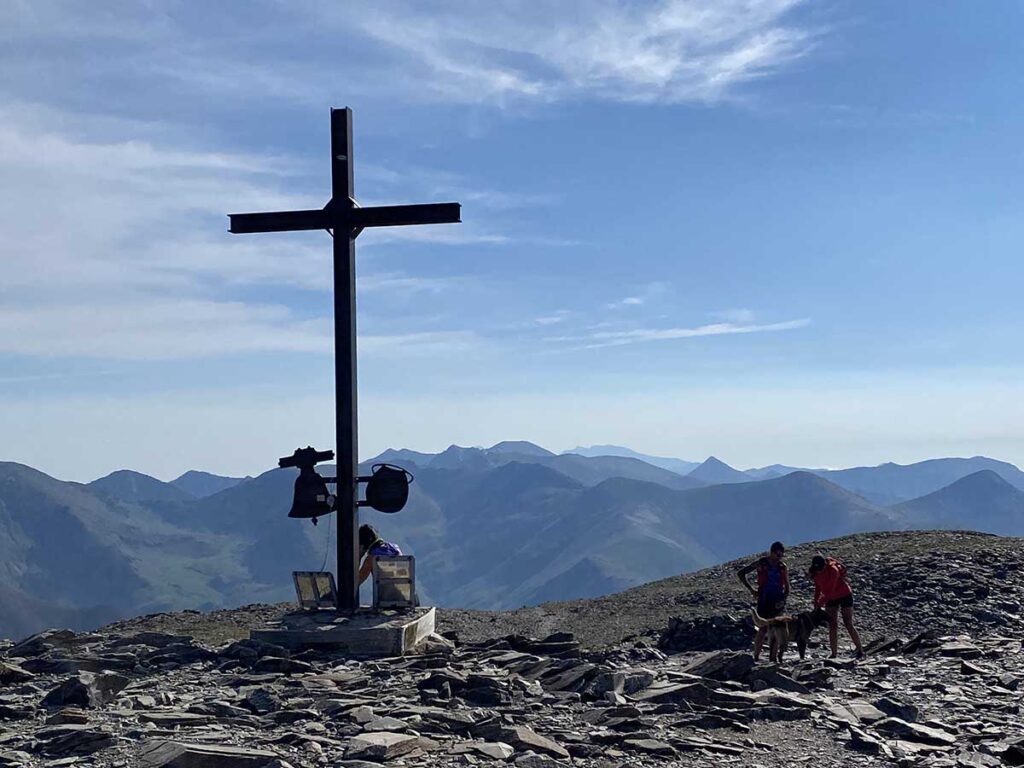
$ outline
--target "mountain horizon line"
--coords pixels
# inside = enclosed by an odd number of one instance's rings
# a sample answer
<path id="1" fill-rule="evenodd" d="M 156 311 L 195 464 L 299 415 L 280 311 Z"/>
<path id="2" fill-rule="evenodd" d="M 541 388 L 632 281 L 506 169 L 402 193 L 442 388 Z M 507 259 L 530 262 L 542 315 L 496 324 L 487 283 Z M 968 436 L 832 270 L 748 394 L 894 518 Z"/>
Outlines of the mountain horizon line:
<path id="1" fill-rule="evenodd" d="M 1012 462 L 980 454 L 969 456 L 938 456 L 905 463 L 886 461 L 875 464 L 857 464 L 846 467 L 834 465 L 804 466 L 775 463 L 741 469 L 713 454 L 700 461 L 644 453 L 625 446 L 610 444 L 579 445 L 556 453 L 531 441 L 521 440 L 504 440 L 487 447 L 481 445 L 465 446 L 453 443 L 443 450 L 434 453 L 406 448 L 388 448 L 369 458 L 359 461 L 363 464 L 381 461 L 395 462 L 408 461 L 422 467 L 437 457 L 468 451 L 547 456 L 577 455 L 589 458 L 605 457 L 632 458 L 683 476 L 709 475 L 709 480 L 730 476 L 740 481 L 732 472 L 747 476 L 749 480 L 767 479 L 798 471 L 820 473 L 878 469 L 885 467 L 907 468 L 938 461 L 989 461 L 998 462 L 1019 471 L 1020 467 Z M 87 485 L 101 481 L 123 472 L 130 472 L 177 487 L 200 499 L 210 487 L 220 490 L 242 480 L 250 479 L 274 468 L 270 466 L 258 472 L 241 476 L 191 468 L 170 479 L 165 479 L 145 471 L 124 467 L 82 484 Z"/>
<path id="2" fill-rule="evenodd" d="M 1010 464 L 985 457 L 934 459 L 916 464 L 816 471 L 777 469 L 772 477 L 752 477 L 714 458 L 683 475 L 630 456 L 555 454 L 532 444 L 504 442 L 489 449 L 456 447 L 438 454 L 392 451 L 366 461 L 404 461 L 416 475 L 407 507 L 399 516 L 361 510 L 360 516 L 417 558 L 418 586 L 423 600 L 447 607 L 497 609 L 602 595 L 753 552 L 775 539 L 791 544 L 865 531 L 946 529 L 1024 535 L 1024 473 Z M 207 609 L 290 599 L 292 570 L 332 567 L 328 525 L 316 528 L 288 518 L 296 470 L 275 468 L 251 478 L 229 478 L 196 471 L 182 475 L 176 485 L 125 469 L 86 484 L 58 480 L 23 464 L 0 462 L 0 560 L 7 576 L 0 590 L 0 634 L 32 631 L 53 622 L 85 627 L 121 616 L 187 608 Z"/>

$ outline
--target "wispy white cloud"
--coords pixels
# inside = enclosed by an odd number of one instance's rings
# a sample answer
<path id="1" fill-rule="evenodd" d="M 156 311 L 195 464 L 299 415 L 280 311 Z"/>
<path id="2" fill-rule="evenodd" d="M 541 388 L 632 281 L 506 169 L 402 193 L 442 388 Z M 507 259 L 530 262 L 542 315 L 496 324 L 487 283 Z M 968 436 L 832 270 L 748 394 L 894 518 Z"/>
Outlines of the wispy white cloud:
<path id="1" fill-rule="evenodd" d="M 364 164 L 359 167 L 360 178 L 375 185 L 377 199 L 367 200 L 362 204 L 392 204 L 406 202 L 410 193 L 430 199 L 459 201 L 467 205 L 497 211 L 553 205 L 560 200 L 556 194 L 520 191 L 514 192 L 489 189 L 464 175 L 441 169 L 416 166 L 405 166 L 401 170 L 377 164 Z M 392 197 L 384 197 L 385 193 Z"/>
<path id="2" fill-rule="evenodd" d="M 620 300 L 606 304 L 605 307 L 608 309 L 616 309 L 633 306 L 640 306 L 646 303 L 648 297 L 642 296 L 628 296 Z"/>
<path id="3" fill-rule="evenodd" d="M 140 360 L 195 357 L 261 351 L 329 352 L 329 319 L 313 319 L 282 304 L 246 296 L 245 287 L 260 285 L 316 291 L 331 290 L 330 238 L 325 232 L 255 237 L 228 237 L 223 211 L 304 208 L 318 204 L 312 196 L 289 191 L 287 163 L 280 158 L 189 149 L 145 140 L 99 140 L 56 131 L 52 112 L 22 105 L 0 109 L 0 186 L 20 193 L 8 197 L 0 210 L 0 352 L 46 357 L 80 357 Z M 391 269 L 374 269 L 372 256 L 360 271 L 358 290 L 387 296 L 393 313 L 402 297 L 468 285 L 466 278 L 421 276 Z M 365 233 L 365 243 L 410 241 L 459 245 L 502 245 L 506 237 L 468 228 L 431 227 L 432 232 Z M 370 347 L 387 345 L 371 340 Z"/>
<path id="4" fill-rule="evenodd" d="M 558 310 L 553 313 L 535 318 L 534 323 L 539 326 L 548 326 L 558 324 L 564 322 L 572 313 L 568 310 Z"/>
<path id="5" fill-rule="evenodd" d="M 616 310 L 633 307 L 639 307 L 658 297 L 665 295 L 671 290 L 671 284 L 664 281 L 655 281 L 645 285 L 634 293 L 618 300 L 605 304 L 606 309 Z"/>
<path id="6" fill-rule="evenodd" d="M 755 311 L 745 308 L 733 308 L 710 313 L 716 319 L 731 323 L 744 324 L 752 324 L 755 319 Z"/>
<path id="7" fill-rule="evenodd" d="M 359 341 L 361 350 L 380 357 L 395 355 L 403 357 L 410 355 L 418 355 L 431 357 L 468 351 L 478 346 L 483 342 L 476 332 L 465 330 L 455 330 L 364 336 Z"/>
<path id="8" fill-rule="evenodd" d="M 357 24 L 362 31 L 406 57 L 406 70 L 398 69 L 395 83 L 437 100 L 465 102 L 501 102 L 513 99 L 544 101 L 585 97 L 644 102 L 715 102 L 731 96 L 738 85 L 773 73 L 812 50 L 815 33 L 788 18 L 802 0 L 670 0 L 625 4 L 608 0 L 541 0 L 528 4 L 497 0 L 484 5 L 440 7 L 405 1 L 387 1 L 359 7 L 317 7 L 318 17 L 335 26 Z"/>
<path id="9" fill-rule="evenodd" d="M 548 342 L 569 343 L 586 348 L 596 348 L 625 345 L 645 342 L 725 335 L 759 333 L 793 330 L 805 327 L 810 324 L 810 318 L 799 319 L 767 324 L 755 324 L 745 325 L 733 323 L 718 323 L 692 327 L 650 328 L 638 328 L 614 331 L 596 331 L 591 333 L 571 336 L 548 337 Z"/>
<path id="10" fill-rule="evenodd" d="M 357 277 L 357 287 L 360 292 L 371 293 L 405 294 L 428 293 L 437 294 L 458 287 L 463 287 L 474 283 L 473 278 L 459 276 L 453 277 L 429 277 L 415 276 L 397 272 L 382 272 Z"/>
<path id="11" fill-rule="evenodd" d="M 0 376 L 0 385 L 12 384 L 37 383 L 51 381 L 58 381 L 108 376 L 113 376 L 119 373 L 114 370 L 99 370 L 97 371 L 70 371 L 50 373 L 29 374 L 10 376 Z"/>
<path id="12" fill-rule="evenodd" d="M 298 318 L 285 306 L 244 304 L 240 302 L 140 298 L 124 299 L 116 304 L 84 303 L 35 304 L 29 307 L 0 307 L 0 352 L 32 356 L 136 360 L 177 359 L 252 352 L 298 351 L 327 353 L 332 349 L 331 323 L 322 319 L 307 320 Z"/>
<path id="13" fill-rule="evenodd" d="M 124 57 L 119 63 L 103 59 L 88 63 L 90 73 L 128 64 L 138 75 L 167 84 L 171 89 L 235 100 L 274 98 L 307 105 L 321 104 L 337 96 L 340 80 L 348 95 L 462 104 L 545 103 L 576 98 L 632 102 L 711 103 L 737 97 L 741 85 L 776 73 L 812 50 L 821 31 L 804 24 L 792 13 L 807 0 L 544 0 L 449 4 L 400 0 L 340 4 L 311 1 L 253 0 L 244 19 L 230 12 L 222 19 L 216 3 L 205 16 L 184 12 L 167 2 L 115 3 L 109 9 L 57 0 L 21 1 L 6 13 L 23 38 L 39 43 L 97 42 Z M 31 61 L 14 63 L 34 72 Z"/>

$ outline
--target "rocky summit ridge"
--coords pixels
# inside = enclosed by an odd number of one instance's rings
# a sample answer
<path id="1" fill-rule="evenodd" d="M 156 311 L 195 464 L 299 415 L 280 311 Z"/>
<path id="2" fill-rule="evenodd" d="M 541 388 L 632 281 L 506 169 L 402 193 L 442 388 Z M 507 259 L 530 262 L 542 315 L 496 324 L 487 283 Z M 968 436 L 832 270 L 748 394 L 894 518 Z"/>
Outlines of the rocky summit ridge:
<path id="1" fill-rule="evenodd" d="M 249 627 L 282 611 L 279 605 L 207 613 L 189 612 L 140 617 L 85 634 L 55 629 L 3 646 L 0 658 L 0 766 L 194 767 L 445 766 L 704 766 L 714 761 L 740 766 L 814 765 L 996 766 L 1024 764 L 1024 724 L 1022 720 L 1024 560 L 1021 540 L 954 532 L 858 535 L 787 552 L 793 571 L 818 548 L 845 557 L 850 564 L 868 658 L 825 659 L 825 631 L 819 629 L 803 662 L 794 653 L 781 664 L 755 663 L 747 651 L 751 630 L 732 563 L 595 600 L 548 604 L 520 613 L 442 611 L 438 630 L 414 657 L 357 661 L 324 651 L 295 652 L 241 638 Z M 801 610 L 807 584 L 794 580 L 793 610 Z"/>

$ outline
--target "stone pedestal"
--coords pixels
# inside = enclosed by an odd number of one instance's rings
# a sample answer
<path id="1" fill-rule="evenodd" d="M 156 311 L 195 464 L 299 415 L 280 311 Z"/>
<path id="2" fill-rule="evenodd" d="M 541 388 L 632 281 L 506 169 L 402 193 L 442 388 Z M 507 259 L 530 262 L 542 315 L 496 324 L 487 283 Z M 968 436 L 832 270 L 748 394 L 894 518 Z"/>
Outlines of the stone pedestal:
<path id="1" fill-rule="evenodd" d="M 420 607 L 410 611 L 376 611 L 361 609 L 353 615 L 340 615 L 332 610 L 297 611 L 285 615 L 265 627 L 251 631 L 250 638 L 294 649 L 313 648 L 319 647 L 341 652 L 356 657 L 378 657 L 401 656 L 409 652 L 435 630 L 435 609 L 431 607 Z"/>

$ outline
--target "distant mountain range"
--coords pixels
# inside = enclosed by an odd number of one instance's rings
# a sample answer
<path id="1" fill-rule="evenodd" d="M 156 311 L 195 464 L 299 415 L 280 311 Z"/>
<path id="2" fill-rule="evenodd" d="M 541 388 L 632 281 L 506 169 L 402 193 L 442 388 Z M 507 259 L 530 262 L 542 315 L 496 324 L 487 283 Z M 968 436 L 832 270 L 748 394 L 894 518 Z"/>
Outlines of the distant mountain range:
<path id="1" fill-rule="evenodd" d="M 889 505 L 912 499 L 940 489 L 967 475 L 984 470 L 991 470 L 1016 488 L 1024 490 L 1024 472 L 1012 464 L 985 457 L 933 459 L 908 465 L 888 463 L 873 467 L 861 467 L 836 470 L 795 467 L 777 464 L 741 471 L 733 468 L 713 456 L 701 463 L 672 459 L 649 457 L 618 446 L 593 446 L 589 448 L 578 448 L 571 451 L 580 455 L 599 456 L 607 449 L 609 455 L 629 455 L 662 466 L 670 466 L 673 461 L 687 470 L 675 470 L 706 483 L 730 483 L 769 479 L 797 472 L 809 472 L 821 476 L 878 504 Z"/>
<path id="2" fill-rule="evenodd" d="M 659 466 L 626 449 L 601 446 L 558 455 L 527 442 L 503 442 L 486 449 L 453 446 L 437 454 L 390 449 L 362 466 L 381 461 L 404 465 L 416 475 L 407 508 L 394 516 L 365 511 L 362 516 L 416 558 L 422 599 L 447 607 L 510 608 L 552 600 L 597 596 L 719 562 L 766 547 L 774 538 L 793 543 L 871 530 L 954 528 L 1024 535 L 1024 474 L 1013 465 L 982 457 L 838 470 L 805 470 L 777 465 L 743 472 L 712 457 L 700 464 L 660 458 Z M 333 519 L 324 517 L 318 527 L 287 518 L 295 471 L 275 469 L 252 478 L 229 478 L 192 471 L 169 483 L 125 469 L 85 485 L 60 481 L 21 464 L 0 464 L 0 636 L 20 636 L 50 624 L 86 628 L 126 615 L 185 608 L 207 608 L 292 599 L 290 571 L 333 566 Z"/>

